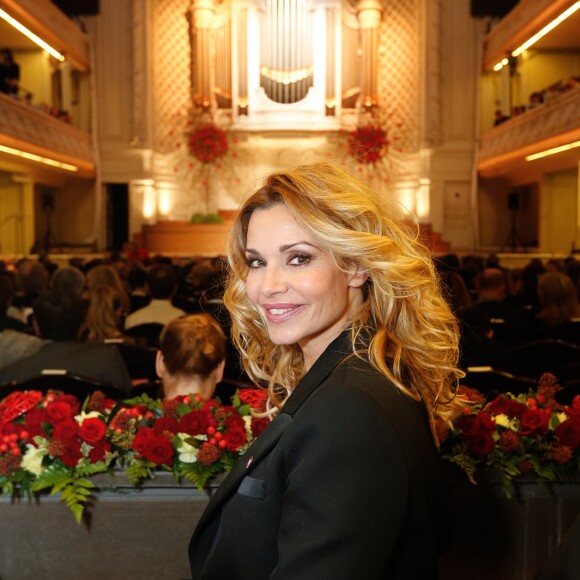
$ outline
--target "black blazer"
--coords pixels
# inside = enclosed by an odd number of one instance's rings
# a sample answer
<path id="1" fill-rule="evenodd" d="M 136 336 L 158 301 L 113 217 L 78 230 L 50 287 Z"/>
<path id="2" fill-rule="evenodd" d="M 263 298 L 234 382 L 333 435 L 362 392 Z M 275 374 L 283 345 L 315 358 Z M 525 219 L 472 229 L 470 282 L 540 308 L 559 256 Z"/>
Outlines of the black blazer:
<path id="1" fill-rule="evenodd" d="M 450 508 L 448 491 L 441 472 L 441 461 L 433 441 L 424 407 L 401 393 L 368 363 L 352 357 L 343 363 L 351 337 L 345 332 L 327 348 L 293 392 L 283 410 L 251 446 L 219 488 L 201 518 L 190 542 L 189 557 L 194 580 L 229 580 L 294 579 L 298 580 L 413 579 L 437 577 L 437 558 L 450 534 Z"/>

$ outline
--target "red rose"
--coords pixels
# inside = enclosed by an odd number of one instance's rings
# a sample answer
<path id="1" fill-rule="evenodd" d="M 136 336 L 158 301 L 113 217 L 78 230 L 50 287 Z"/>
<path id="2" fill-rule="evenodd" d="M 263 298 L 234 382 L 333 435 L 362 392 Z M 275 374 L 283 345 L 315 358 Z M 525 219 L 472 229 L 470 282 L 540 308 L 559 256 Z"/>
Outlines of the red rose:
<path id="1" fill-rule="evenodd" d="M 532 473 L 534 469 L 533 465 L 528 459 L 522 461 L 519 465 L 519 469 L 522 474 L 525 475 Z"/>
<path id="2" fill-rule="evenodd" d="M 165 437 L 153 436 L 149 441 L 144 453 L 145 459 L 159 465 L 164 464 L 171 465 L 174 454 L 173 446 Z"/>
<path id="3" fill-rule="evenodd" d="M 475 416 L 471 416 L 469 415 L 463 416 L 459 419 L 457 424 L 461 431 L 460 435 L 462 438 L 469 439 L 493 432 L 496 428 L 495 423 L 489 414 L 481 411 Z"/>
<path id="4" fill-rule="evenodd" d="M 179 425 L 179 431 L 193 436 L 196 435 L 205 433 L 209 425 L 207 413 L 200 411 L 193 411 L 181 417 Z"/>
<path id="5" fill-rule="evenodd" d="M 475 436 L 469 439 L 468 444 L 470 452 L 478 456 L 484 456 L 488 455 L 493 451 L 494 447 L 494 441 L 492 437 L 489 433 L 483 433 Z"/>
<path id="6" fill-rule="evenodd" d="M 52 435 L 52 439 L 58 439 L 62 441 L 68 442 L 76 438 L 79 432 L 79 428 L 78 425 L 74 419 L 65 419 L 57 424 L 54 429 Z"/>
<path id="7" fill-rule="evenodd" d="M 573 399 L 571 404 L 567 412 L 570 416 L 579 417 L 580 419 L 580 395 L 576 395 Z"/>
<path id="8" fill-rule="evenodd" d="M 75 396 L 71 394 L 62 394 L 54 399 L 53 403 L 64 403 L 68 404 L 71 408 L 73 415 L 77 415 L 80 409 L 80 405 L 79 402 Z"/>
<path id="9" fill-rule="evenodd" d="M 529 436 L 534 435 L 539 435 L 546 432 L 548 430 L 549 420 L 552 412 L 548 409 L 527 409 L 522 415 L 520 419 L 520 434 Z"/>
<path id="10" fill-rule="evenodd" d="M 103 439 L 106 433 L 106 424 L 99 418 L 92 417 L 84 420 L 80 428 L 80 437 L 88 443 L 93 444 Z"/>
<path id="11" fill-rule="evenodd" d="M 253 437 L 258 437 L 262 432 L 270 423 L 270 419 L 266 418 L 252 418 L 251 423 L 251 429 Z"/>
<path id="12" fill-rule="evenodd" d="M 141 454 L 144 454 L 145 450 L 148 446 L 149 442 L 155 435 L 154 430 L 149 427 L 141 427 L 137 432 L 134 438 L 132 446 L 137 451 Z"/>
<path id="13" fill-rule="evenodd" d="M 46 410 L 49 422 L 56 424 L 68 418 L 72 418 L 73 414 L 72 410 L 69 404 L 64 402 L 54 402 L 47 405 Z"/>
<path id="14" fill-rule="evenodd" d="M 25 420 L 25 424 L 28 431 L 31 439 L 35 436 L 46 436 L 42 427 L 42 423 L 48 422 L 48 417 L 45 409 L 34 408 L 26 415 Z"/>
<path id="15" fill-rule="evenodd" d="M 156 433 L 160 434 L 166 431 L 175 434 L 179 432 L 179 424 L 175 417 L 160 417 L 155 423 L 153 427 Z"/>
<path id="16" fill-rule="evenodd" d="M 500 396 L 493 400 L 486 408 L 487 411 L 493 415 L 505 414 L 509 417 L 518 418 L 527 410 L 526 406 L 522 403 Z"/>
<path id="17" fill-rule="evenodd" d="M 224 438 L 227 444 L 226 447 L 229 451 L 235 451 L 247 442 L 247 436 L 245 428 L 233 427 L 227 430 L 224 434 Z"/>
<path id="18" fill-rule="evenodd" d="M 243 418 L 239 414 L 235 409 L 233 412 L 227 416 L 225 423 L 226 429 L 235 428 L 245 428 L 245 423 Z"/>
<path id="19" fill-rule="evenodd" d="M 76 467 L 79 461 L 82 457 L 80 446 L 80 439 L 73 440 L 67 441 L 66 448 L 65 452 L 58 458 L 66 465 L 72 468 Z"/>
<path id="20" fill-rule="evenodd" d="M 101 461 L 105 461 L 106 455 L 111 449 L 111 445 L 108 441 L 100 440 L 93 445 L 93 449 L 89 453 L 89 459 L 91 463 L 95 463 Z"/>
<path id="21" fill-rule="evenodd" d="M 555 435 L 562 444 L 563 445 L 575 449 L 580 446 L 580 418 L 573 417 L 575 418 L 569 418 L 565 421 L 559 424 L 555 429 Z"/>

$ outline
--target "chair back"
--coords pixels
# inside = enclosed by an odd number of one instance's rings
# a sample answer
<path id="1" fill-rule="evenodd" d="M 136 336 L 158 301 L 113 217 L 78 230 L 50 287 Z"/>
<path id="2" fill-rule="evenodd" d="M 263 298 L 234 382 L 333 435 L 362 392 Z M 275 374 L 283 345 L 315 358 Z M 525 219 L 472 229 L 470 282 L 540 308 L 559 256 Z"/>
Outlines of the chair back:
<path id="1" fill-rule="evenodd" d="M 150 347 L 144 347 L 124 342 L 112 343 L 119 351 L 124 361 L 132 381 L 137 380 L 144 380 L 153 381 L 157 380 L 156 363 L 157 349 Z"/>
<path id="2" fill-rule="evenodd" d="M 466 376 L 459 382 L 463 385 L 476 389 L 483 394 L 486 395 L 493 393 L 499 394 L 509 392 L 515 394 L 526 393 L 537 386 L 537 382 L 531 378 L 518 376 L 488 367 L 468 367 L 466 370 Z"/>
<path id="3" fill-rule="evenodd" d="M 559 339 L 547 339 L 535 340 L 512 348 L 516 369 L 517 375 L 539 379 L 543 373 L 551 373 L 558 377 L 559 371 L 574 363 L 580 363 L 580 346 L 560 340 Z"/>
<path id="4" fill-rule="evenodd" d="M 145 323 L 137 325 L 125 330 L 124 334 L 135 339 L 135 343 L 139 346 L 144 347 L 149 347 L 154 348 L 158 346 L 158 340 L 164 325 L 160 323 Z"/>

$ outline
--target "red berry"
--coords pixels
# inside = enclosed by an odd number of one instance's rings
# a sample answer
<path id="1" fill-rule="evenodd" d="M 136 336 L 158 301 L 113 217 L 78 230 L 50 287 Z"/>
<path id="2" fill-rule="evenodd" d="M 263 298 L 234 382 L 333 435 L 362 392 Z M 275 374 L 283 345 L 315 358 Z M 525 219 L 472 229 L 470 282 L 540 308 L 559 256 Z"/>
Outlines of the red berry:
<path id="1" fill-rule="evenodd" d="M 223 449 L 224 448 L 227 446 L 227 441 L 225 439 L 221 439 L 218 443 L 218 446 Z"/>

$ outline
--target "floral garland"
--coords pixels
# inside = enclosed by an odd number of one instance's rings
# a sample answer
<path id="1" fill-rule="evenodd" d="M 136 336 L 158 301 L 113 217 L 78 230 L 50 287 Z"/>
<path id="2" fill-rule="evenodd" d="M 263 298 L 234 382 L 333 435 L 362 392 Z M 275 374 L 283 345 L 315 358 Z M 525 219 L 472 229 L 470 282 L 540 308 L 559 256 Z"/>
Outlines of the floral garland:
<path id="1" fill-rule="evenodd" d="M 208 480 L 216 474 L 230 470 L 255 437 L 262 431 L 269 421 L 252 417 L 250 404 L 261 406 L 262 394 L 251 389 L 244 389 L 235 394 L 232 407 L 223 405 L 217 400 L 202 401 L 199 397 L 180 396 L 173 399 L 155 400 L 145 396 L 119 403 L 109 399 L 97 391 L 81 405 L 74 396 L 51 390 L 45 395 L 38 391 L 13 392 L 0 403 L 0 485 L 3 496 L 24 493 L 30 497 L 34 492 L 50 489 L 52 493 L 59 492 L 79 523 L 95 485 L 88 477 L 120 469 L 125 471 L 131 484 L 136 486 L 154 476 L 154 470 L 171 471 L 177 480 L 186 479 L 195 484 L 201 491 Z"/>
<path id="2" fill-rule="evenodd" d="M 580 468 L 580 396 L 576 396 L 570 405 L 562 405 L 555 398 L 556 393 L 562 389 L 554 375 L 547 373 L 540 378 L 538 389 L 527 394 L 514 395 L 510 393 L 501 394 L 489 402 L 479 391 L 462 387 L 459 393 L 471 403 L 470 409 L 456 421 L 453 430 L 449 430 L 441 424 L 438 425 L 442 454 L 445 459 L 457 465 L 465 472 L 472 483 L 476 483 L 476 472 L 482 468 L 493 468 L 501 473 L 506 493 L 509 497 L 511 483 L 516 476 L 535 474 L 540 481 L 549 481 L 575 479 Z"/>
<path id="3" fill-rule="evenodd" d="M 385 131 L 381 126 L 371 124 L 358 127 L 349 133 L 349 152 L 359 163 L 368 164 L 375 164 L 387 153 L 390 142 Z"/>
<path id="4" fill-rule="evenodd" d="M 214 163 L 226 155 L 229 148 L 227 133 L 222 129 L 211 123 L 199 125 L 189 133 L 187 143 L 190 154 L 199 161 L 204 164 L 209 164 Z"/>

